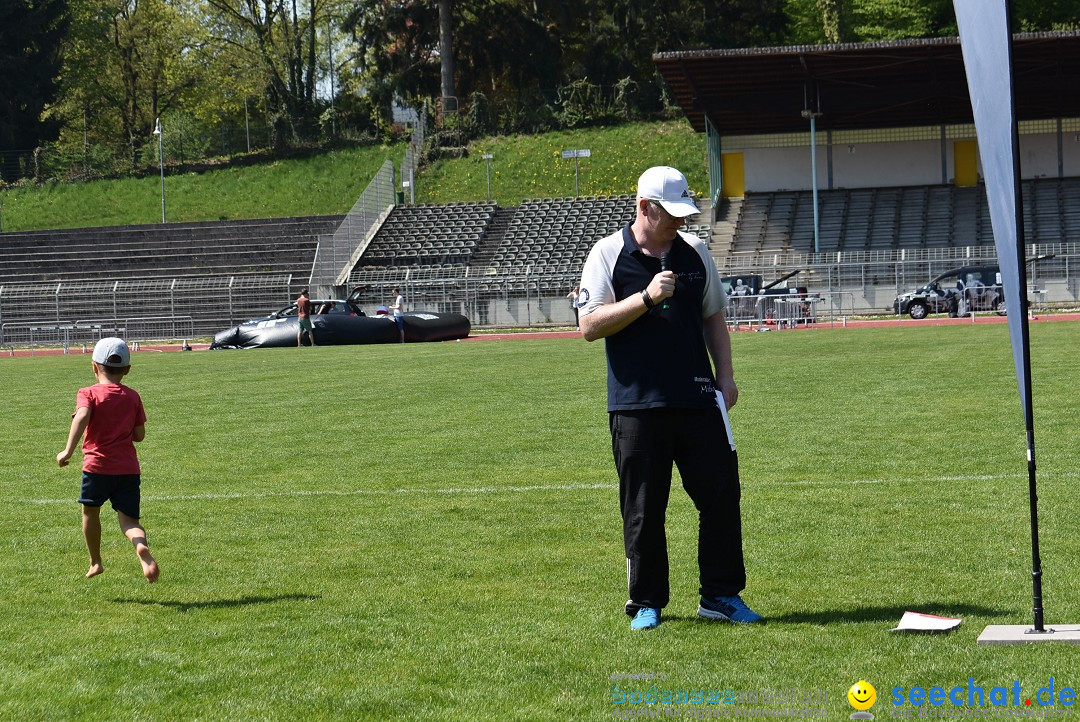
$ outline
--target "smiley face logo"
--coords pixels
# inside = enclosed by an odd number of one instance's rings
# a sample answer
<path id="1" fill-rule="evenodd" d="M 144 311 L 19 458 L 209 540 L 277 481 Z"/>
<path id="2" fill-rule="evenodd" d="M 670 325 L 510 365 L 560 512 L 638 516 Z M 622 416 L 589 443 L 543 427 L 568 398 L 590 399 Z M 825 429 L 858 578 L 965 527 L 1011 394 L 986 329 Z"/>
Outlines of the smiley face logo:
<path id="1" fill-rule="evenodd" d="M 864 680 L 860 680 L 849 688 L 847 696 L 848 700 L 852 707 L 860 711 L 865 711 L 871 708 L 876 702 L 876 691 L 874 687 Z"/>

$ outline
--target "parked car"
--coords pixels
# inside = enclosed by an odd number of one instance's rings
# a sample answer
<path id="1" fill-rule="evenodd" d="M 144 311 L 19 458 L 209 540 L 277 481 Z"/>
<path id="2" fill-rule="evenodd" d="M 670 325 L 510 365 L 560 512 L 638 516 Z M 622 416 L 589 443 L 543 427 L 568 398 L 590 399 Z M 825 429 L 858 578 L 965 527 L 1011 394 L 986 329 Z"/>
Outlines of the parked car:
<path id="1" fill-rule="evenodd" d="M 946 313 L 951 317 L 963 317 L 975 311 L 993 311 L 1002 316 L 1006 315 L 1005 299 L 999 267 L 994 265 L 957 267 L 938 275 L 925 285 L 913 291 L 897 296 L 893 304 L 893 311 L 898 314 L 907 314 L 914 319 L 922 319 L 932 313 Z"/>

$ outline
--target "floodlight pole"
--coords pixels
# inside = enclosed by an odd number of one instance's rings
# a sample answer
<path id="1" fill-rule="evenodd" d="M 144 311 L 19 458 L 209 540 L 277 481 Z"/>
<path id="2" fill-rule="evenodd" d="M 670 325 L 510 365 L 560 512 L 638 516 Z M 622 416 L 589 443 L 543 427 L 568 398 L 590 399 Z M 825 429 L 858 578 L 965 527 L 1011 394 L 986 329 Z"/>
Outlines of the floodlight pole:
<path id="1" fill-rule="evenodd" d="M 820 227 L 817 166 L 816 147 L 816 118 L 822 114 L 806 108 L 802 111 L 802 117 L 809 119 L 812 175 L 812 193 L 814 236 L 814 254 L 820 253 Z"/>
<path id="2" fill-rule="evenodd" d="M 158 137 L 159 151 L 159 163 L 161 183 L 161 197 L 162 223 L 166 224 L 166 213 L 165 190 L 164 180 L 163 157 L 163 136 L 162 127 L 158 116 L 153 134 Z"/>
<path id="3" fill-rule="evenodd" d="M 331 18 L 327 17 L 328 68 L 330 87 L 330 104 L 332 127 L 332 133 L 336 138 L 336 111 L 334 107 L 335 88 L 334 87 L 334 73 Z"/>

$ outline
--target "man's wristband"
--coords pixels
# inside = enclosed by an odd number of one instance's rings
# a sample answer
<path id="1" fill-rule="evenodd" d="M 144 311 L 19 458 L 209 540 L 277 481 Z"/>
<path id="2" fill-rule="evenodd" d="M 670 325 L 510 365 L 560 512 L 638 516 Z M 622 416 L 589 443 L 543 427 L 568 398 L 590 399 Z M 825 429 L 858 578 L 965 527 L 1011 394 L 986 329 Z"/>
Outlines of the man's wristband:
<path id="1" fill-rule="evenodd" d="M 646 289 L 641 292 L 641 296 L 645 305 L 647 310 L 652 310 L 655 306 L 654 302 Z"/>

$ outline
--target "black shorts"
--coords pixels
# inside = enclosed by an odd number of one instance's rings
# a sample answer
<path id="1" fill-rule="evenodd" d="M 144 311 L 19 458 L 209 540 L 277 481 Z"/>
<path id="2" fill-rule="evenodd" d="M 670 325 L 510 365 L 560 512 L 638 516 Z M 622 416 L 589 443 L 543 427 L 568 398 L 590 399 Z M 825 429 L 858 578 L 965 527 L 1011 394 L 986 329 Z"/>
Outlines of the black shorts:
<path id="1" fill-rule="evenodd" d="M 114 509 L 136 519 L 140 517 L 140 474 L 116 475 L 91 473 L 84 471 L 80 496 L 78 502 L 86 506 L 101 507 L 108 499 Z"/>

